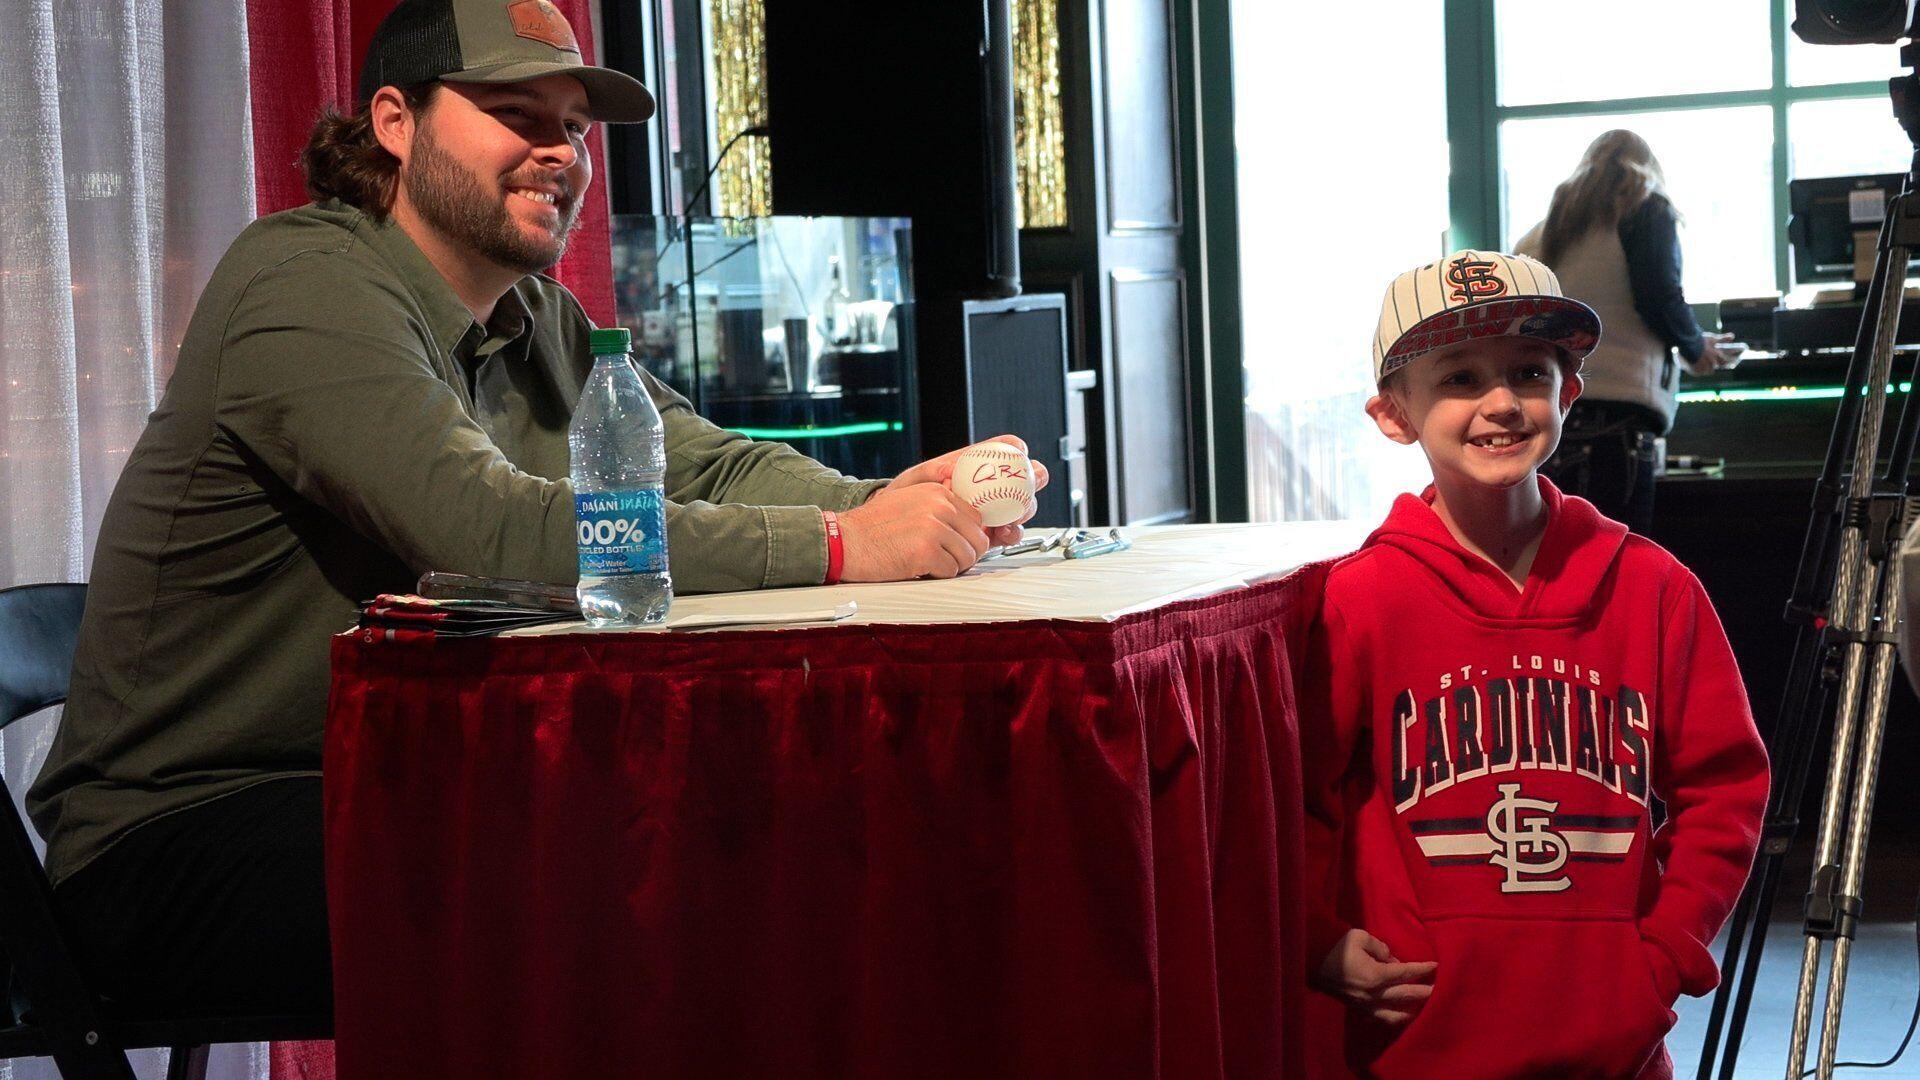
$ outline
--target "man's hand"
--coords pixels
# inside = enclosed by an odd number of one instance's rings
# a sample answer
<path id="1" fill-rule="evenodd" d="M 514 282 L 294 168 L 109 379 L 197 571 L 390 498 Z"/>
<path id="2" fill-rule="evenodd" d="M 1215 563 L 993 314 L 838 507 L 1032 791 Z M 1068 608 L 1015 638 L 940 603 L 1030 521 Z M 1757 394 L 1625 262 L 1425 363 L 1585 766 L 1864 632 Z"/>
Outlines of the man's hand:
<path id="1" fill-rule="evenodd" d="M 1385 942 L 1358 928 L 1349 931 L 1320 963 L 1314 982 L 1317 987 L 1342 999 L 1350 1006 L 1395 1029 L 1405 1025 L 1430 997 L 1432 977 L 1438 966 L 1435 962 L 1403 963 L 1396 961 Z"/>
<path id="2" fill-rule="evenodd" d="M 923 577 L 952 578 L 970 569 L 990 545 L 978 512 L 956 497 L 944 484 L 925 482 L 902 486 L 898 479 L 857 508 L 839 512 L 843 560 L 841 580 L 849 582 L 897 581 Z"/>
<path id="3" fill-rule="evenodd" d="M 949 485 L 955 462 L 964 447 L 910 467 L 893 480 L 883 492 L 889 492 L 908 487 L 927 484 Z M 999 546 L 1016 542 L 1021 538 L 1023 520 L 1012 524 L 987 529 L 990 545 Z M 1049 476 L 1046 467 L 1039 462 L 1029 459 L 1034 478 L 1034 489 L 1036 493 L 1047 486 Z M 984 441 L 1004 442 L 1017 447 L 1024 453 L 1029 449 L 1023 439 L 1011 434 L 1003 434 Z"/>

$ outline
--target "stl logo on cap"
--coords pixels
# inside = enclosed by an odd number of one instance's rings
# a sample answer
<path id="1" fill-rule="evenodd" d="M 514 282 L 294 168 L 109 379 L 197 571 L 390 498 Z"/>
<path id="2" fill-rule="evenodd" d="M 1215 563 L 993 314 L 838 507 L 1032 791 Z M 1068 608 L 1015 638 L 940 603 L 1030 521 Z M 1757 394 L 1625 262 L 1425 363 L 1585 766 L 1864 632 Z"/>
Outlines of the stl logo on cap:
<path id="1" fill-rule="evenodd" d="M 570 25 L 562 13 L 548 0 L 516 0 L 506 8 L 517 36 L 541 42 L 563 50 L 578 52 L 579 48 Z"/>
<path id="2" fill-rule="evenodd" d="M 1601 331 L 1599 318 L 1590 307 L 1565 295 L 1551 268 L 1529 257 L 1463 248 L 1397 276 L 1386 292 L 1373 341 L 1373 370 L 1377 384 L 1413 360 L 1458 343 L 1495 336 L 1528 336 L 1557 346 L 1573 361 L 1583 360 L 1597 344 Z"/>
<path id="3" fill-rule="evenodd" d="M 1455 259 L 1448 265 L 1447 280 L 1453 286 L 1451 299 L 1469 303 L 1501 296 L 1508 292 L 1508 285 L 1497 273 L 1499 267 L 1493 262 L 1464 256 Z"/>

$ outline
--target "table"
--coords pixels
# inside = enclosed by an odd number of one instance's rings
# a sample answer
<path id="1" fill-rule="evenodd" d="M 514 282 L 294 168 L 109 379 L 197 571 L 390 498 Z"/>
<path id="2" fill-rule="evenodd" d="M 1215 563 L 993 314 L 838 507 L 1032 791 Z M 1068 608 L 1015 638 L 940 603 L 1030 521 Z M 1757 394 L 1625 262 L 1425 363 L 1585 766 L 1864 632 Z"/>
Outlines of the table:
<path id="1" fill-rule="evenodd" d="M 845 624 L 795 629 L 588 633 L 580 625 L 484 640 L 336 642 L 325 760 L 328 881 L 336 980 L 336 1043 L 340 1076 L 1251 1077 L 1301 1073 L 1301 820 L 1291 652 L 1318 604 L 1322 560 L 1356 546 L 1365 530 L 1337 524 L 1133 529 L 1134 550 L 1078 562 L 1026 555 L 954 580 L 676 599 L 676 619 L 747 605 L 809 607 L 851 596 L 861 613 Z"/>

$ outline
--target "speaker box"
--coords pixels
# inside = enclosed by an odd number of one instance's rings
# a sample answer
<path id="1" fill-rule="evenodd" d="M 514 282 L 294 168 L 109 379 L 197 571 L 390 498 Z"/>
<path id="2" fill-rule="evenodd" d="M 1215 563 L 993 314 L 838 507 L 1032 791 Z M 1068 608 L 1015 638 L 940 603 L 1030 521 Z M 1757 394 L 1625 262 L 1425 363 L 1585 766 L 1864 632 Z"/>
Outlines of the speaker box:
<path id="1" fill-rule="evenodd" d="M 962 304 L 965 346 L 970 386 L 966 411 L 971 426 L 961 443 L 981 441 L 1003 433 L 1015 433 L 1028 442 L 1029 456 L 1045 465 L 1050 473 L 1049 486 L 1037 494 L 1037 510 L 1030 526 L 1065 526 L 1076 523 L 1070 462 L 1069 416 L 1065 296 L 1058 294 L 1036 294 L 995 301 L 967 301 Z"/>
<path id="2" fill-rule="evenodd" d="M 920 4 L 901 0 L 766 0 L 767 102 L 771 147 L 773 205 L 777 214 L 899 216 L 912 218 L 914 295 L 924 299 L 999 298 L 1020 291 L 1013 162 L 1012 67 L 1008 0 L 943 0 Z"/>

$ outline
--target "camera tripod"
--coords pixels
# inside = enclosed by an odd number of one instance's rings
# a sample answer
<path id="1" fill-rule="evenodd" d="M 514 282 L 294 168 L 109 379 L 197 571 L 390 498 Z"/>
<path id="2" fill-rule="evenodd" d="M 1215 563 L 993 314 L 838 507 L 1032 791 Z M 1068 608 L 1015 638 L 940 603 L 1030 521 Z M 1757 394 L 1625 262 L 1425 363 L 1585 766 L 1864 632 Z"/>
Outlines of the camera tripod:
<path id="1" fill-rule="evenodd" d="M 1815 1072 L 1828 1080 L 1835 1066 L 1847 972 L 1862 905 L 1867 843 L 1889 694 L 1893 681 L 1901 594 L 1898 554 L 1905 527 L 1915 516 L 1907 481 L 1920 428 L 1920 392 L 1907 393 L 1882 471 L 1876 477 L 1908 261 L 1920 244 L 1920 79 L 1913 70 L 1920 53 L 1911 43 L 1900 50 L 1905 73 L 1889 82 L 1895 113 L 1916 151 L 1901 191 L 1887 207 L 1839 410 L 1833 428 L 1786 616 L 1797 627 L 1794 650 L 1770 743 L 1774 779 L 1757 864 L 1732 919 L 1697 1076 L 1709 1080 L 1725 1029 L 1725 1052 L 1717 1075 L 1732 1080 L 1785 858 L 1799 828 L 1798 812 L 1829 697 L 1834 700 L 1833 736 L 1804 920 L 1805 939 L 1785 1078 L 1799 1080 L 1806 1066 L 1822 957 L 1829 942 L 1832 946 Z"/>

